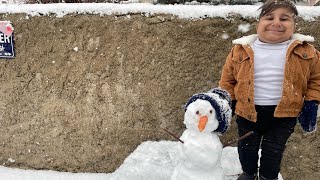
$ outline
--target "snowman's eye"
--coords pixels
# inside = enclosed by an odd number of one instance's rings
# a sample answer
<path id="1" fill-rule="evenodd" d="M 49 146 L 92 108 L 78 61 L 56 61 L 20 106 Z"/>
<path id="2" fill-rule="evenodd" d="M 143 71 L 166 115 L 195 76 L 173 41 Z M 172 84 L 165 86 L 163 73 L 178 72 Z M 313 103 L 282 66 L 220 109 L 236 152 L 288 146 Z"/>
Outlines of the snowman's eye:
<path id="1" fill-rule="evenodd" d="M 199 111 L 196 111 L 196 114 L 199 115 Z"/>
<path id="2" fill-rule="evenodd" d="M 211 115 L 213 111 L 213 110 L 208 111 L 210 112 Z"/>

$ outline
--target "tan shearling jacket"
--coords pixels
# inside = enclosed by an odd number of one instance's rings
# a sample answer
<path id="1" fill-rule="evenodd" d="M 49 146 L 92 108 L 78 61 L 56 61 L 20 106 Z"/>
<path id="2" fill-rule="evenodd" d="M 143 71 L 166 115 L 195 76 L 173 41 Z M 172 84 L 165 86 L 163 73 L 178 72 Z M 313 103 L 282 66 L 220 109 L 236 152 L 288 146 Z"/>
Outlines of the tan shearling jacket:
<path id="1" fill-rule="evenodd" d="M 305 100 L 315 100 L 320 101 L 320 53 L 313 46 L 308 43 L 314 41 L 313 37 L 300 34 L 293 34 L 292 39 L 287 50 L 284 76 L 282 88 L 282 96 L 275 110 L 274 115 L 276 117 L 297 117 L 302 109 L 304 99 Z M 254 52 L 250 45 L 259 37 L 255 33 L 254 35 L 246 36 L 233 41 L 234 46 L 228 56 L 222 71 L 221 78 L 218 85 L 229 92 L 233 100 L 237 100 L 235 113 L 240 116 L 256 123 L 257 114 L 255 109 L 254 94 Z"/>

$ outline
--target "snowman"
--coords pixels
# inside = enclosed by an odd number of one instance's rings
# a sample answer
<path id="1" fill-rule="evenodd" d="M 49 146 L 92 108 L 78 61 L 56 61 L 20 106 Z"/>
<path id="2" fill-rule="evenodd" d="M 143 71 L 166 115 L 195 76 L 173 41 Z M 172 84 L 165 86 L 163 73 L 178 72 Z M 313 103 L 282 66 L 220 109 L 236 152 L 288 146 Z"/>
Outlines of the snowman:
<path id="1" fill-rule="evenodd" d="M 190 98 L 185 107 L 184 123 L 186 127 L 186 129 L 180 138 L 184 143 L 180 143 L 178 162 L 171 177 L 171 180 L 223 180 L 225 176 L 221 164 L 221 158 L 223 146 L 218 136 L 226 131 L 230 124 L 232 110 L 231 109 L 231 99 L 229 94 L 225 90 L 218 88 L 214 88 L 207 93 L 195 94 Z"/>

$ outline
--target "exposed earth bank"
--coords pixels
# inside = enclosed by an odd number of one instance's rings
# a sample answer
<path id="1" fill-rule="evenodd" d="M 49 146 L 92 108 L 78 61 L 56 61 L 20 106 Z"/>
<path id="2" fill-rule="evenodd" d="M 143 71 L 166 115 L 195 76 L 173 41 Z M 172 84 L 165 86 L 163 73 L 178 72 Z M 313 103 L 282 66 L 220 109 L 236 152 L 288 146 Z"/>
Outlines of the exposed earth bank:
<path id="1" fill-rule="evenodd" d="M 143 141 L 174 140 L 159 127 L 165 128 L 179 135 L 183 132 L 183 106 L 192 94 L 206 91 L 217 85 L 225 59 L 232 46 L 231 40 L 255 32 L 255 19 L 246 19 L 235 16 L 227 20 L 219 18 L 208 18 L 200 20 L 179 19 L 173 16 L 160 14 L 147 17 L 133 14 L 129 16 L 68 15 L 62 18 L 48 16 L 28 17 L 24 14 L 7 15 L 1 14 L 1 20 L 11 20 L 15 29 L 15 46 L 17 57 L 12 60 L 0 60 L 0 163 L 5 166 L 32 169 L 49 169 L 61 171 L 84 172 L 112 172 L 121 165 L 124 159 Z M 296 180 L 302 179 L 315 180 L 320 178 L 320 146 L 319 131 L 315 134 L 303 135 L 298 125 L 296 131 L 289 140 L 284 156 L 281 172 L 285 179 Z M 320 18 L 310 23 L 299 19 L 297 31 L 307 35 L 313 35 L 317 41 L 313 44 L 320 50 Z M 233 122 L 231 129 L 220 139 L 224 142 L 236 138 L 236 126 Z M 246 32 L 238 32 L 239 24 L 250 24 L 250 30 Z"/>

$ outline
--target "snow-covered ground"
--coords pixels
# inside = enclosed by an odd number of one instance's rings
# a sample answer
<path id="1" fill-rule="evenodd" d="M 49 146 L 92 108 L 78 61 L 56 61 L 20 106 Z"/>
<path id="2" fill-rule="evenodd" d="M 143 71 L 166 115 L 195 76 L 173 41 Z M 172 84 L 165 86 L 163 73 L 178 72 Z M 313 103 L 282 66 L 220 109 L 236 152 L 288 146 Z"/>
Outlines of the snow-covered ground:
<path id="1" fill-rule="evenodd" d="M 0 174 L 1 180 L 109 180 L 110 174 L 96 173 L 77 173 L 59 172 L 55 171 L 35 170 L 25 170 L 13 168 L 9 168 L 1 166 L 0 167 Z"/>
<path id="2" fill-rule="evenodd" d="M 234 14 L 238 14 L 244 17 L 257 17 L 259 5 L 236 5 L 232 6 L 224 5 L 215 6 L 203 5 L 156 5 L 145 3 L 119 4 L 98 3 L 84 3 L 70 4 L 60 3 L 58 4 L 0 4 L 0 13 L 25 13 L 29 15 L 35 16 L 40 14 L 45 15 L 55 14 L 58 17 L 63 17 L 64 15 L 76 12 L 79 13 L 86 13 L 104 15 L 119 14 L 119 15 L 135 13 L 146 15 L 146 16 L 159 13 L 170 14 L 178 16 L 180 18 L 186 18 L 195 19 L 209 17 L 219 17 L 226 18 L 230 15 Z M 320 17 L 320 6 L 297 6 L 299 12 L 299 16 L 306 20 L 314 20 L 314 17 Z"/>
<path id="3" fill-rule="evenodd" d="M 162 141 L 158 142 L 144 142 L 131 154 L 127 158 L 123 164 L 114 172 L 109 174 L 99 173 L 73 173 L 50 171 L 36 170 L 24 170 L 0 166 L 0 174 L 1 180 L 44 180 L 80 180 L 84 179 L 97 180 L 103 179 L 112 180 L 124 179 L 137 180 L 149 179 L 156 180 L 165 180 L 169 178 L 177 162 L 176 156 L 177 154 L 177 142 L 167 141 Z M 177 16 L 180 18 L 197 19 L 208 17 L 220 17 L 228 19 L 231 14 L 238 14 L 244 17 L 257 17 L 259 5 L 229 6 L 224 5 L 216 6 L 194 5 L 157 5 L 138 3 L 140 4 L 97 4 L 93 3 L 87 4 L 83 3 L 79 4 L 63 4 L 0 4 L 0 13 L 25 13 L 29 16 L 50 15 L 54 14 L 59 18 L 71 13 L 75 13 L 107 15 L 115 14 L 118 15 L 127 15 L 128 19 L 132 13 L 141 14 L 147 16 L 159 13 L 170 14 Z M 228 147 L 223 150 L 222 163 L 224 171 L 227 172 L 226 179 L 235 179 L 237 174 L 241 173 L 241 168 L 238 160 L 236 148 Z M 315 7 L 305 6 L 298 6 L 299 16 L 306 20 L 311 21 L 320 16 L 320 6 Z"/>
<path id="4" fill-rule="evenodd" d="M 181 142 L 165 141 L 154 142 L 152 141 L 147 141 L 138 146 L 138 148 L 126 158 L 124 162 L 115 172 L 107 174 L 101 173 L 74 173 L 39 170 L 24 170 L 0 166 L 0 174 L 1 180 L 152 180 L 169 180 L 178 161 L 178 144 Z M 237 148 L 228 146 L 223 149 L 222 158 L 222 167 L 226 175 L 226 180 L 235 180 L 242 171 L 240 163 L 238 159 Z M 278 179 L 282 180 L 282 176 L 280 174 Z"/>

